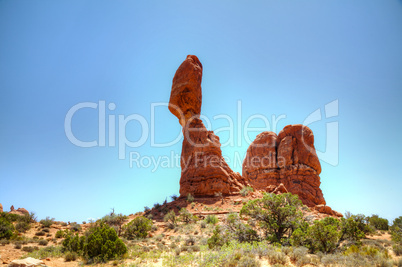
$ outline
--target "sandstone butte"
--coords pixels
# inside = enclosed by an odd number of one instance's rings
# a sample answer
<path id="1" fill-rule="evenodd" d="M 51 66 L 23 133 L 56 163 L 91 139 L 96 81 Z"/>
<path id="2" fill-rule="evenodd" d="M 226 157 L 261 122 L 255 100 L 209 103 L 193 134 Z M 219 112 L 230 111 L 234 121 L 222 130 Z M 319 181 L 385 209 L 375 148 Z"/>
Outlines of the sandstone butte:
<path id="1" fill-rule="evenodd" d="M 343 216 L 327 206 L 320 187 L 320 180 L 321 166 L 314 145 L 314 136 L 310 128 L 299 124 L 286 126 L 278 135 L 268 131 L 260 133 L 248 148 L 243 164 L 242 175 L 231 170 L 222 156 L 219 138 L 213 131 L 208 131 L 200 118 L 202 99 L 202 92 L 201 87 L 203 66 L 195 55 L 188 55 L 185 61 L 180 65 L 175 74 L 173 81 L 169 104 L 169 111 L 178 118 L 183 130 L 184 139 L 182 147 L 181 162 L 180 195 L 185 197 L 190 193 L 195 196 L 213 196 L 219 193 L 226 195 L 237 195 L 243 186 L 250 186 L 257 190 L 273 193 L 282 193 L 289 192 L 298 195 L 304 204 L 320 212 L 335 216 Z"/>

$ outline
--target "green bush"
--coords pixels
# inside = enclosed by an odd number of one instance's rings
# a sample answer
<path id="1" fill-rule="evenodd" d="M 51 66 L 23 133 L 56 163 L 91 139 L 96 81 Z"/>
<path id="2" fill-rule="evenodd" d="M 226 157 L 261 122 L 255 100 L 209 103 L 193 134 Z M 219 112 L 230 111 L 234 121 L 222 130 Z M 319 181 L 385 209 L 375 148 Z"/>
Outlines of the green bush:
<path id="1" fill-rule="evenodd" d="M 389 223 L 387 219 L 379 217 L 378 215 L 372 215 L 372 216 L 368 218 L 369 224 L 373 226 L 374 228 L 378 230 L 382 230 L 387 231 L 389 228 Z"/>
<path id="2" fill-rule="evenodd" d="M 390 229 L 391 230 L 392 240 L 397 243 L 402 244 L 402 216 L 399 217 L 394 219 L 393 224 Z"/>
<path id="3" fill-rule="evenodd" d="M 74 252 L 81 255 L 85 258 L 92 261 L 97 262 L 105 262 L 112 259 L 117 258 L 123 255 L 127 252 L 127 248 L 120 238 L 118 238 L 116 231 L 107 224 L 102 222 L 99 222 L 88 230 L 85 234 L 86 235 L 79 237 L 77 233 L 75 236 L 70 233 L 66 235 L 66 237 L 62 244 L 63 244 L 63 251 Z"/>
<path id="4" fill-rule="evenodd" d="M 64 257 L 65 261 L 67 262 L 74 261 L 76 260 L 78 256 L 77 253 L 73 252 L 67 252 Z"/>
<path id="5" fill-rule="evenodd" d="M 220 226 L 218 225 L 214 228 L 213 235 L 209 238 L 207 242 L 208 246 L 210 249 L 219 248 L 223 246 L 224 244 L 228 244 L 229 243 L 229 239 L 224 234 Z"/>
<path id="6" fill-rule="evenodd" d="M 55 238 L 60 238 L 64 237 L 64 233 L 66 233 L 62 230 L 58 230 L 55 234 Z"/>
<path id="7" fill-rule="evenodd" d="M 174 201 L 178 199 L 178 196 L 174 194 L 175 195 L 170 196 L 170 198 Z"/>
<path id="8" fill-rule="evenodd" d="M 249 186 L 247 186 L 243 187 L 240 191 L 240 194 L 244 197 L 248 195 L 249 193 L 254 191 L 254 190 L 253 188 Z"/>
<path id="9" fill-rule="evenodd" d="M 151 231 L 153 224 L 152 225 L 152 220 L 146 218 L 142 216 L 138 217 L 137 217 L 129 223 L 123 227 L 123 236 L 128 239 L 130 240 L 138 238 L 143 238 L 147 237 L 149 231 Z"/>
<path id="10" fill-rule="evenodd" d="M 290 193 L 280 194 L 278 195 L 265 193 L 262 199 L 251 200 L 244 204 L 240 212 L 241 216 L 248 216 L 256 220 L 264 231 L 266 235 L 266 238 L 272 242 L 285 243 L 287 242 L 293 231 L 302 219 L 302 213 L 298 210 L 302 204 L 297 195 L 293 195 Z"/>
<path id="11" fill-rule="evenodd" d="M 101 220 L 105 223 L 112 227 L 116 227 L 119 237 L 122 233 L 122 228 L 124 223 L 128 218 L 128 217 L 122 214 L 116 214 L 113 212 L 112 212 L 108 215 L 104 216 Z"/>
<path id="12" fill-rule="evenodd" d="M 46 217 L 46 219 L 44 219 L 40 220 L 40 224 L 41 223 L 43 227 L 50 227 L 54 222 L 54 218 Z"/>
<path id="13" fill-rule="evenodd" d="M 49 243 L 47 242 L 49 241 L 43 239 L 39 240 L 38 244 L 44 246 L 45 246 Z"/>
<path id="14" fill-rule="evenodd" d="M 214 225 L 218 223 L 219 220 L 218 219 L 215 215 L 207 215 L 206 219 L 205 217 L 205 222 L 208 224 L 214 224 Z"/>
<path id="15" fill-rule="evenodd" d="M 27 231 L 31 228 L 30 224 L 25 221 L 21 221 L 17 223 L 15 227 L 16 230 L 21 233 L 25 233 Z"/>
<path id="16" fill-rule="evenodd" d="M 179 216 L 181 220 L 182 221 L 186 223 L 189 223 L 197 220 L 197 217 L 190 213 L 186 208 L 182 208 L 179 212 Z"/>
<path id="17" fill-rule="evenodd" d="M 8 239 L 12 237 L 15 229 L 12 223 L 5 218 L 4 217 L 0 217 L 0 239 Z"/>
<path id="18" fill-rule="evenodd" d="M 313 251 L 321 251 L 325 253 L 333 252 L 335 249 L 338 243 L 340 235 L 339 232 L 340 224 L 338 220 L 332 217 L 328 217 L 318 221 L 314 221 L 314 225 L 308 229 L 308 235 L 311 239 L 312 247 Z"/>
<path id="19" fill-rule="evenodd" d="M 175 228 L 173 227 L 177 226 L 177 218 L 175 212 L 172 210 L 168 212 L 164 217 L 164 221 L 168 223 L 170 228 Z"/>
<path id="20" fill-rule="evenodd" d="M 394 246 L 393 244 L 393 250 L 396 256 L 401 256 L 402 254 L 402 245 L 395 244 Z"/>
<path id="21" fill-rule="evenodd" d="M 238 214 L 236 213 L 230 213 L 232 214 L 228 214 L 225 220 L 225 224 L 224 226 L 228 235 L 230 239 L 235 239 L 240 242 L 250 242 L 257 241 L 259 240 L 259 236 L 258 236 L 256 231 L 251 228 L 248 224 L 245 224 L 241 222 Z"/>
<path id="22" fill-rule="evenodd" d="M 194 202 L 195 198 L 194 200 L 194 196 L 190 195 L 192 194 L 190 192 L 187 196 L 187 201 L 190 203 Z"/>
<path id="23" fill-rule="evenodd" d="M 76 232 L 77 232 L 81 231 L 81 227 L 78 223 L 74 222 L 70 224 L 70 230 Z"/>

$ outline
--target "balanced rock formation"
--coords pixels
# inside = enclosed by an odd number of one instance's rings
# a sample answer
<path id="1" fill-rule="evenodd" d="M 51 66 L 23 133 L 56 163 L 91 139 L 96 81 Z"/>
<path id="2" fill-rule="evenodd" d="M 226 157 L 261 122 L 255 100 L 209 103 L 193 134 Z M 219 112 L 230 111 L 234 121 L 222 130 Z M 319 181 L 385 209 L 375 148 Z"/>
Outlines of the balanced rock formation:
<path id="1" fill-rule="evenodd" d="M 202 64 L 195 55 L 189 55 L 183 63 L 179 67 L 173 79 L 172 89 L 169 104 L 169 111 L 178 118 L 183 128 L 183 132 L 184 138 L 182 147 L 181 162 L 180 195 L 185 197 L 190 193 L 195 196 L 212 196 L 216 193 L 221 193 L 224 195 L 229 195 L 238 193 L 242 187 L 246 185 L 245 181 L 241 175 L 232 171 L 222 156 L 219 138 L 212 131 L 208 131 L 202 122 L 199 118 L 201 110 L 202 96 L 201 86 L 202 76 Z"/>
<path id="2" fill-rule="evenodd" d="M 29 215 L 29 212 L 24 208 L 17 208 L 19 209 L 15 210 L 14 206 L 11 206 L 10 211 L 9 213 L 11 214 L 15 214 L 23 216 L 25 215 Z"/>
<path id="3" fill-rule="evenodd" d="M 272 132 L 264 132 L 258 135 L 247 150 L 246 158 L 243 163 L 243 177 L 257 190 L 262 190 L 270 192 L 283 192 L 286 190 L 291 193 L 297 194 L 303 203 L 310 207 L 326 204 L 320 187 L 320 178 L 321 166 L 314 147 L 314 136 L 311 130 L 307 126 L 299 125 L 288 125 L 277 135 Z"/>

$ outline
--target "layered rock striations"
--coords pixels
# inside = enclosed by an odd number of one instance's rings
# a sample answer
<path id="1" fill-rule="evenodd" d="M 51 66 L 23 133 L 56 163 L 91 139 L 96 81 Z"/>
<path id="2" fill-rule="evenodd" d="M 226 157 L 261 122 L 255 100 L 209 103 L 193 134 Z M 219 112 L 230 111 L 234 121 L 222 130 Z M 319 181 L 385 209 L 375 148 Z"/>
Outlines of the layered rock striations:
<path id="1" fill-rule="evenodd" d="M 320 177 L 321 167 L 314 146 L 314 136 L 311 130 L 307 126 L 299 125 L 288 125 L 277 135 L 272 132 L 264 132 L 258 135 L 248 149 L 243 165 L 243 177 L 257 190 L 262 190 L 272 192 L 279 186 L 283 187 L 290 193 L 297 194 L 304 204 L 310 207 L 322 204 L 325 205 L 325 200 L 320 187 Z"/>
<path id="2" fill-rule="evenodd" d="M 176 71 L 173 81 L 169 104 L 169 110 L 178 118 L 183 130 L 184 139 L 182 147 L 181 162 L 180 195 L 185 197 L 190 193 L 195 196 L 214 196 L 217 192 L 226 195 L 237 194 L 243 186 L 250 185 L 255 189 L 277 194 L 289 192 L 298 195 L 304 204 L 315 209 L 320 212 L 336 216 L 343 216 L 327 206 L 320 187 L 320 180 L 321 166 L 314 145 L 314 136 L 310 128 L 299 124 L 286 126 L 278 135 L 273 132 L 263 132 L 257 136 L 248 149 L 243 164 L 243 176 L 232 171 L 222 156 L 220 140 L 212 131 L 208 131 L 200 118 L 202 99 L 201 85 L 203 66 L 196 56 L 189 55 Z"/>
<path id="3" fill-rule="evenodd" d="M 217 193 L 221 193 L 225 195 L 229 195 L 238 193 L 242 187 L 246 185 L 244 180 L 240 174 L 232 171 L 222 156 L 219 138 L 212 131 L 208 131 L 199 117 L 201 110 L 202 94 L 201 90 L 202 72 L 202 65 L 196 56 L 189 55 L 177 70 L 173 80 L 172 89 L 169 104 L 169 109 L 178 119 L 183 128 L 183 132 L 184 138 L 182 147 L 181 162 L 180 195 L 185 197 L 190 193 L 195 196 L 212 196 Z"/>

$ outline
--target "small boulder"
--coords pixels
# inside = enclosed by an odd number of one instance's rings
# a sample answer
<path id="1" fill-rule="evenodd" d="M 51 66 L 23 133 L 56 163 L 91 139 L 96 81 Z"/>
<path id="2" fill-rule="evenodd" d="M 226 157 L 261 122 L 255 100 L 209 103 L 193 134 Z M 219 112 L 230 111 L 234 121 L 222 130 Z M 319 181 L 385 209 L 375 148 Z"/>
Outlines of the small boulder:
<path id="1" fill-rule="evenodd" d="M 46 266 L 42 260 L 40 260 L 33 258 L 29 257 L 24 259 L 18 260 L 13 260 L 10 264 L 9 262 L 8 267 L 27 267 L 42 266 Z"/>

